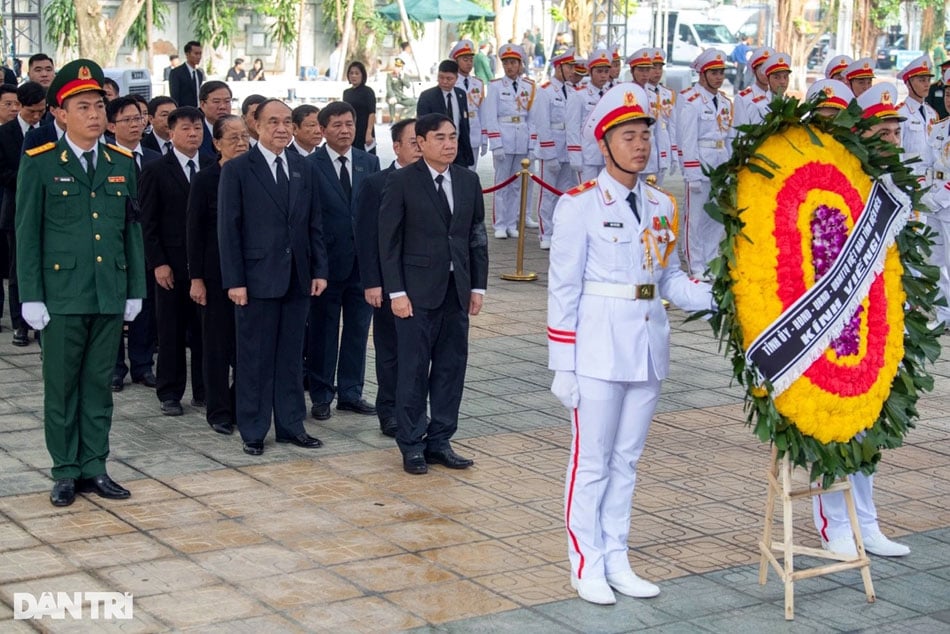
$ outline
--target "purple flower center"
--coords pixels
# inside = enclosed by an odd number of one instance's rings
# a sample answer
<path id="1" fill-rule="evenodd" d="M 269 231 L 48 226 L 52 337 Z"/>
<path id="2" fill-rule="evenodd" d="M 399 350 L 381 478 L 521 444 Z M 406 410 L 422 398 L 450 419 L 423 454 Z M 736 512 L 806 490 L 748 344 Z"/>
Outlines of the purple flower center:
<path id="1" fill-rule="evenodd" d="M 812 238 L 812 257 L 817 282 L 828 272 L 841 250 L 847 238 L 848 232 L 845 215 L 838 209 L 821 204 L 813 213 L 810 223 Z M 858 354 L 860 345 L 859 329 L 860 325 L 860 317 L 863 307 L 859 306 L 846 325 L 839 337 L 831 342 L 831 346 L 840 357 Z"/>

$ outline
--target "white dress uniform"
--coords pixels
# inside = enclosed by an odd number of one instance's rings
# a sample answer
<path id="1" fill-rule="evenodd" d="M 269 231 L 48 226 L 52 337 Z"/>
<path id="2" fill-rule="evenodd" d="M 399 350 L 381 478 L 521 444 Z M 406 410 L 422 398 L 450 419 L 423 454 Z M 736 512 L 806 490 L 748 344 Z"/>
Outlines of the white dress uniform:
<path id="1" fill-rule="evenodd" d="M 760 122 L 767 112 L 766 107 L 771 100 L 771 96 L 768 89 L 759 85 L 760 76 L 757 71 L 769 56 L 776 52 L 772 47 L 759 47 L 754 49 L 749 59 L 749 66 L 754 76 L 753 83 L 738 93 L 735 98 L 733 112 L 733 123 L 734 127 L 744 124 Z M 756 119 L 756 113 L 761 113 L 761 118 Z"/>
<path id="2" fill-rule="evenodd" d="M 460 70 L 456 85 L 467 93 L 467 107 L 470 129 L 470 142 L 473 153 L 474 163 L 469 167 L 473 171 L 477 171 L 477 166 L 480 150 L 487 150 L 488 144 L 487 133 L 482 124 L 480 114 L 481 107 L 485 97 L 485 85 L 483 81 L 472 73 L 465 75 Z M 474 56 L 476 52 L 475 45 L 471 40 L 463 39 L 458 42 L 450 52 L 451 59 L 457 61 L 460 56 L 470 55 Z"/>
<path id="3" fill-rule="evenodd" d="M 482 104 L 483 123 L 485 127 L 490 150 L 493 155 L 495 183 L 501 183 L 521 169 L 521 161 L 528 157 L 531 130 L 530 123 L 531 110 L 536 96 L 536 88 L 533 81 L 523 76 L 513 80 L 505 76 L 492 80 L 488 88 L 486 97 Z M 517 236 L 521 193 L 520 179 L 494 193 L 493 226 L 498 238 L 504 231 L 511 237 Z M 510 57 L 525 59 L 520 46 L 507 44 L 499 48 L 499 59 Z"/>
<path id="4" fill-rule="evenodd" d="M 877 518 L 877 513 L 873 498 L 873 476 L 857 473 L 849 476 L 859 525 L 865 548 L 870 553 L 885 556 L 902 556 L 910 553 L 908 547 L 890 540 L 881 533 Z M 851 555 L 856 552 L 843 492 L 835 492 L 813 497 L 813 519 L 825 549 Z M 888 81 L 874 85 L 857 98 L 858 105 L 864 110 L 864 117 L 877 116 L 883 119 L 900 117 L 896 109 L 897 88 Z"/>
<path id="5" fill-rule="evenodd" d="M 922 101 L 916 101 L 911 94 L 898 108 L 898 114 L 906 119 L 901 123 L 901 144 L 903 151 L 902 157 L 904 160 L 921 159 L 907 166 L 920 178 L 925 177 L 932 162 L 929 139 L 932 127 L 939 119 L 937 112 L 928 104 Z M 898 75 L 905 83 L 916 77 L 933 77 L 933 66 L 928 56 L 921 56 L 911 62 L 900 71 Z"/>
<path id="6" fill-rule="evenodd" d="M 660 392 L 660 382 L 669 371 L 669 325 L 661 296 L 690 311 L 711 308 L 711 287 L 690 279 L 680 268 L 676 250 L 676 209 L 670 197 L 638 180 L 632 192 L 603 169 L 593 181 L 586 182 L 561 198 L 555 211 L 548 284 L 548 329 L 549 369 L 576 375 L 579 401 L 572 413 L 573 438 L 565 486 L 566 524 L 573 585 L 585 579 L 603 579 L 622 592 L 611 580 L 611 576 L 631 572 L 627 554 L 631 506 L 637 466 Z M 624 102 L 626 93 L 634 94 L 638 103 L 649 100 L 641 87 L 624 83 L 610 91 L 592 118 L 604 121 Z M 632 193 L 635 197 L 639 221 L 626 198 Z"/>
<path id="7" fill-rule="evenodd" d="M 929 138 L 928 152 L 931 158 L 931 189 L 925 194 L 923 202 L 933 213 L 928 219 L 928 223 L 937 231 L 939 240 L 935 242 L 932 251 L 931 263 L 941 267 L 941 274 L 939 286 L 940 294 L 950 302 L 950 280 L 946 274 L 950 267 L 950 118 L 945 118 L 932 126 Z M 935 307 L 937 320 L 950 325 L 950 307 L 944 306 Z"/>
<path id="8" fill-rule="evenodd" d="M 692 95 L 685 102 L 680 113 L 677 138 L 683 157 L 683 172 L 687 185 L 687 210 L 685 226 L 685 251 L 689 272 L 694 277 L 699 278 L 704 275 L 709 262 L 718 254 L 719 245 L 724 236 L 724 227 L 710 217 L 704 208 L 710 194 L 710 182 L 702 168 L 712 169 L 729 160 L 731 152 L 732 103 L 722 90 L 715 94 L 697 84 Z"/>
<path id="9" fill-rule="evenodd" d="M 533 118 L 537 144 L 534 154 L 540 161 L 540 178 L 559 191 L 565 192 L 578 184 L 577 175 L 571 168 L 567 157 L 566 142 L 566 109 L 567 95 L 574 92 L 573 87 L 560 81 L 555 76 L 539 88 L 534 110 L 535 114 Z M 550 242 L 553 231 L 553 214 L 558 197 L 542 188 L 538 203 L 539 229 L 540 244 L 542 249 L 550 248 Z M 556 65 L 572 62 L 573 54 L 568 57 L 569 51 L 551 61 Z"/>
<path id="10" fill-rule="evenodd" d="M 581 183 L 595 177 L 605 163 L 595 139 L 585 137 L 582 132 L 589 115 L 602 97 L 609 89 L 607 83 L 599 89 L 591 83 L 587 83 L 576 90 L 573 94 L 569 93 L 566 107 L 567 135 L 567 151 L 571 168 L 577 172 Z M 592 53 L 586 67 L 591 71 L 598 66 L 610 66 L 611 62 L 610 54 L 603 48 Z"/>

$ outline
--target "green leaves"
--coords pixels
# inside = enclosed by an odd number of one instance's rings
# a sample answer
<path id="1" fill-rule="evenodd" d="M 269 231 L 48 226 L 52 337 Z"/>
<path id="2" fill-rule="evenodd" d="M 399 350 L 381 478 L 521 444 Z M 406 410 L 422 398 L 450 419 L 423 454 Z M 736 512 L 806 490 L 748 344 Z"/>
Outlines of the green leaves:
<path id="1" fill-rule="evenodd" d="M 775 409 L 771 387 L 759 388 L 754 369 L 746 365 L 742 335 L 738 323 L 730 267 L 736 262 L 734 244 L 744 238 L 742 215 L 737 206 L 736 182 L 738 173 L 744 169 L 771 179 L 780 166 L 757 150 L 767 138 L 792 126 L 803 126 L 814 145 L 823 146 L 816 131 L 832 136 L 860 160 L 865 172 L 873 178 L 889 173 L 895 184 L 911 198 L 914 211 L 924 209 L 917 179 L 901 161 L 897 148 L 869 133 L 877 119 L 863 119 L 861 110 L 854 101 L 831 120 L 815 116 L 816 103 L 778 97 L 771 103 L 771 112 L 761 124 L 741 126 L 730 161 L 708 172 L 713 194 L 705 209 L 724 225 L 726 234 L 718 257 L 709 266 L 714 276 L 713 293 L 720 310 L 709 320 L 731 362 L 734 379 L 746 388 L 745 407 L 748 423 L 760 441 L 774 443 L 781 457 L 787 455 L 795 465 L 809 468 L 810 480 L 821 480 L 826 487 L 840 477 L 856 472 L 873 473 L 884 449 L 900 446 L 918 415 L 916 404 L 920 395 L 933 389 L 934 380 L 924 365 L 936 361 L 940 352 L 939 336 L 943 328 L 928 328 L 937 299 L 938 270 L 927 262 L 935 234 L 926 224 L 911 218 L 895 240 L 905 271 L 902 280 L 905 302 L 904 356 L 878 419 L 869 430 L 847 442 L 822 443 L 802 433 Z M 794 149 L 807 154 L 810 149 L 798 147 Z"/>

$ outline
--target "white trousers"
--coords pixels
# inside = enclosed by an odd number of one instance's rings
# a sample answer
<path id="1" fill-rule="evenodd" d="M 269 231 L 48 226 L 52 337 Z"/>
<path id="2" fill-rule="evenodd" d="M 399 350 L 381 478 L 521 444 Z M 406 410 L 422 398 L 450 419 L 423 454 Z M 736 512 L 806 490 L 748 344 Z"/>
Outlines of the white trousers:
<path id="1" fill-rule="evenodd" d="M 704 207 L 710 196 L 710 182 L 701 180 L 701 190 L 697 193 L 690 190 L 688 182 L 686 192 L 687 210 L 685 226 L 685 238 L 682 242 L 685 246 L 685 254 L 691 277 L 698 279 L 703 277 L 710 261 L 718 256 L 720 243 L 725 236 L 724 226 L 710 217 Z"/>
<path id="2" fill-rule="evenodd" d="M 566 192 L 579 184 L 577 172 L 570 167 L 569 163 L 553 160 L 541 160 L 539 178 L 561 192 Z M 553 234 L 553 213 L 558 200 L 557 196 L 543 188 L 542 189 L 538 204 L 539 236 L 541 240 L 550 240 Z"/>
<path id="3" fill-rule="evenodd" d="M 851 527 L 843 492 L 840 491 L 813 497 L 813 517 L 816 528 L 824 542 L 852 535 Z M 873 501 L 873 476 L 858 473 L 849 476 L 861 533 L 863 535 L 879 531 L 876 508 Z"/>
<path id="4" fill-rule="evenodd" d="M 521 195 L 521 181 L 519 177 L 512 183 L 494 193 L 493 212 L 493 230 L 518 230 Z M 527 154 L 505 154 L 500 158 L 493 156 L 494 172 L 494 184 L 501 183 L 515 173 L 521 171 L 521 161 L 526 158 Z M 528 200 L 530 200 L 530 180 L 529 182 Z"/>
<path id="5" fill-rule="evenodd" d="M 949 306 L 939 306 L 935 307 L 936 318 L 950 326 L 950 245 L 950 217 L 946 221 L 941 217 L 945 214 L 950 214 L 950 210 L 941 210 L 940 215 L 933 215 L 926 217 L 926 224 L 932 228 L 937 234 L 928 263 L 939 268 L 940 272 L 940 278 L 938 284 L 939 296 L 947 300 Z"/>
<path id="6" fill-rule="evenodd" d="M 642 452 L 662 385 L 653 372 L 652 363 L 648 380 L 641 382 L 614 382 L 578 376 L 580 396 L 579 405 L 573 412 L 573 436 L 565 486 L 565 511 L 569 558 L 573 575 L 577 578 L 597 578 L 631 570 L 627 554 L 632 499 L 636 480 L 636 466 Z"/>

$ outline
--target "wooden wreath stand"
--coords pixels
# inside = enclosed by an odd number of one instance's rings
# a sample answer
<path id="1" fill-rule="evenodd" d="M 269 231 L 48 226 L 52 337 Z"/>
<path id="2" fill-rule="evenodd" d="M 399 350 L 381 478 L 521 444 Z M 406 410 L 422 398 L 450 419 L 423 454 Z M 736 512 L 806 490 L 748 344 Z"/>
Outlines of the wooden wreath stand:
<path id="1" fill-rule="evenodd" d="M 768 475 L 768 490 L 763 535 L 759 545 L 761 554 L 759 576 L 760 586 L 766 583 L 769 562 L 785 584 L 785 620 L 794 620 L 794 581 L 830 574 L 849 569 L 860 569 L 868 602 L 874 602 L 875 598 L 870 571 L 870 562 L 864 548 L 849 480 L 845 477 L 830 487 L 821 489 L 808 487 L 796 490 L 792 484 L 792 467 L 787 455 L 779 459 L 777 448 L 773 446 L 771 454 L 771 468 Z M 793 526 L 792 503 L 795 499 L 804 498 L 809 500 L 813 496 L 836 491 L 843 492 L 857 549 L 857 558 L 852 558 L 818 548 L 796 546 L 793 542 Z M 837 562 L 795 571 L 792 560 L 795 554 L 833 560 Z M 780 542 L 774 539 L 772 533 L 776 501 L 781 498 L 783 522 L 783 538 Z M 776 557 L 775 552 L 782 553 L 782 562 Z"/>

